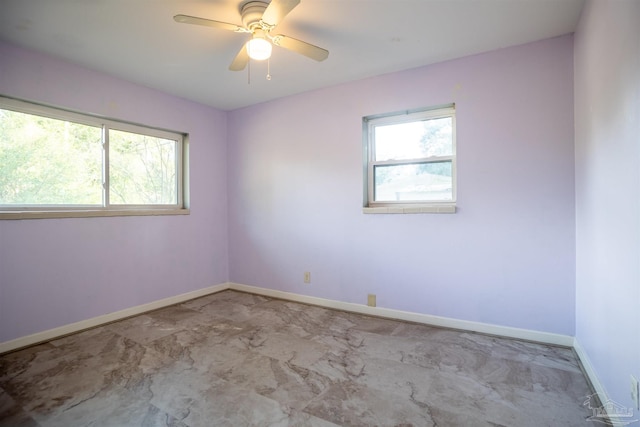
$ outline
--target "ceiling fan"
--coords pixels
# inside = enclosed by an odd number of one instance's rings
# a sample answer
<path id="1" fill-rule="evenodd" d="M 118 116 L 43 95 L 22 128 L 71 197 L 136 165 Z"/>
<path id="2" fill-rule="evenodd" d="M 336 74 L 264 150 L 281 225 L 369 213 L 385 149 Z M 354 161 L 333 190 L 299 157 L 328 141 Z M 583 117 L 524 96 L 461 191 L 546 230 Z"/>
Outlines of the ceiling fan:
<path id="1" fill-rule="evenodd" d="M 330 55 L 327 50 L 303 41 L 284 35 L 272 35 L 271 33 L 282 20 L 287 15 L 299 4 L 301 0 L 271 0 L 270 4 L 263 1 L 249 1 L 240 8 L 243 26 L 214 20 L 179 14 L 174 16 L 174 20 L 179 23 L 193 24 L 207 26 L 235 32 L 251 34 L 251 38 L 240 50 L 228 68 L 233 71 L 240 71 L 245 68 L 250 59 L 263 60 L 269 58 L 271 54 L 272 44 L 303 55 L 317 61 L 324 61 Z"/>

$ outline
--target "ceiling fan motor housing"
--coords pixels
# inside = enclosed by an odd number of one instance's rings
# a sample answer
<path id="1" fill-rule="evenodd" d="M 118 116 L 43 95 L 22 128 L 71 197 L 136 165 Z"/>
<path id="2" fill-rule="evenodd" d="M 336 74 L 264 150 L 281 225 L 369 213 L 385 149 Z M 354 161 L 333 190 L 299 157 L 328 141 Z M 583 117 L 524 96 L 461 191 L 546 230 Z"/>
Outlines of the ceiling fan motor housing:
<path id="1" fill-rule="evenodd" d="M 176 22 L 186 24 L 193 24 L 216 28 L 243 34 L 251 33 L 251 39 L 245 43 L 236 56 L 229 67 L 230 71 L 239 71 L 244 69 L 251 58 L 258 60 L 269 58 L 273 44 L 283 48 L 300 54 L 317 61 L 324 61 L 330 55 L 327 50 L 303 41 L 283 35 L 271 35 L 271 31 L 299 4 L 301 0 L 272 0 L 268 2 L 264 0 L 247 0 L 240 8 L 243 26 L 226 22 L 180 14 L 173 16 Z"/>
<path id="2" fill-rule="evenodd" d="M 251 1 L 242 6 L 241 12 L 243 25 L 247 28 L 252 30 L 260 26 L 260 22 L 268 4 L 260 1 Z"/>

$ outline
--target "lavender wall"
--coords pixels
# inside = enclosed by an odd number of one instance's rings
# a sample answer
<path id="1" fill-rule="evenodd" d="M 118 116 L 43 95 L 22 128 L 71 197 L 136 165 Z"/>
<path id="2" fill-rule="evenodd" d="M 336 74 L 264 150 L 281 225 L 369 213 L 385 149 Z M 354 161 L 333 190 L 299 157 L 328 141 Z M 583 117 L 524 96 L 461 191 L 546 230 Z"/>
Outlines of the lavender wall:
<path id="1" fill-rule="evenodd" d="M 0 43 L 0 93 L 150 125 L 191 133 L 191 216 L 0 221 L 0 342 L 118 310 L 231 280 L 236 282 L 363 304 L 368 293 L 377 293 L 379 306 L 475 321 L 573 335 L 575 282 L 572 37 L 567 36 L 307 93 L 228 113 L 195 104 L 41 55 Z M 453 215 L 363 215 L 361 118 L 366 115 L 447 103 L 456 102 L 458 118 L 459 211 Z M 312 271 L 312 285 L 303 285 L 303 271 Z"/>
<path id="2" fill-rule="evenodd" d="M 225 282 L 228 278 L 226 182 L 226 116 L 223 112 L 116 79 L 45 56 L 0 43 L 0 93 L 125 120 L 190 133 L 191 216 L 133 217 L 0 221 L 0 342 L 130 307 Z"/>
<path id="3" fill-rule="evenodd" d="M 228 113 L 228 167 L 230 279 L 239 283 L 364 304 L 368 293 L 377 293 L 378 306 L 569 335 L 574 335 L 575 253 L 572 36 L 566 36 L 412 70 L 381 76 L 291 97 Z M 441 104 L 456 102 L 458 165 L 458 214 L 370 215 L 362 214 L 362 116 Z M 304 270 L 312 273 L 312 285 L 302 284 Z"/>
<path id="4" fill-rule="evenodd" d="M 586 2 L 575 39 L 575 117 L 576 151 L 577 306 L 576 337 L 588 356 L 609 397 L 625 407 L 630 407 L 629 391 L 630 373 L 640 379 L 640 126 L 640 2 L 632 0 Z"/>

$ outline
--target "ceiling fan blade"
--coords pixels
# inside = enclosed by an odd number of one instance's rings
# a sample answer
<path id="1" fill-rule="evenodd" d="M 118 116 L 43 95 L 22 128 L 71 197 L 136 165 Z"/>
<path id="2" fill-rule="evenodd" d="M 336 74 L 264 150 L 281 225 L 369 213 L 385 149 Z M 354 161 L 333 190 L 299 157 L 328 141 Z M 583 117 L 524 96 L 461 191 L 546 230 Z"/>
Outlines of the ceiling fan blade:
<path id="1" fill-rule="evenodd" d="M 273 44 L 306 56 L 317 61 L 322 61 L 328 58 L 329 52 L 330 51 L 294 38 L 282 35 L 277 35 L 272 38 Z"/>
<path id="2" fill-rule="evenodd" d="M 291 12 L 300 2 L 300 0 L 271 0 L 264 13 L 263 12 L 262 21 L 265 23 L 273 27 L 277 26 L 287 14 Z"/>
<path id="3" fill-rule="evenodd" d="M 246 47 L 246 42 L 242 47 L 230 65 L 228 70 L 235 71 L 239 71 L 243 70 L 246 66 L 249 60 L 249 58 Z"/>
<path id="4" fill-rule="evenodd" d="M 174 16 L 174 20 L 179 23 L 193 24 L 205 26 L 227 30 L 237 32 L 243 33 L 250 32 L 250 30 L 240 26 L 234 24 L 218 21 L 179 14 Z"/>

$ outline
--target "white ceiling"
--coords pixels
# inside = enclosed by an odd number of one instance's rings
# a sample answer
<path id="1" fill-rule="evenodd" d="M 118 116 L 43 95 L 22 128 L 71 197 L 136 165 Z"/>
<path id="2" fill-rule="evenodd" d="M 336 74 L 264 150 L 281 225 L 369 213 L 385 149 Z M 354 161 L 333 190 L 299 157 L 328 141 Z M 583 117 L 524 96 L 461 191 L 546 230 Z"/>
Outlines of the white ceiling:
<path id="1" fill-rule="evenodd" d="M 330 51 L 329 59 L 319 63 L 275 46 L 270 63 L 272 80 L 266 81 L 266 62 L 252 62 L 250 85 L 247 72 L 229 72 L 228 66 L 246 39 L 246 35 L 201 26 L 180 24 L 173 21 L 174 14 L 185 14 L 238 24 L 242 24 L 238 8 L 248 0 L 0 0 L 0 39 L 33 50 L 45 52 L 57 57 L 137 83 L 225 110 L 230 110 L 301 92 L 368 77 L 570 33 L 575 30 L 584 0 L 303 0 L 274 31 L 315 44 Z"/>

